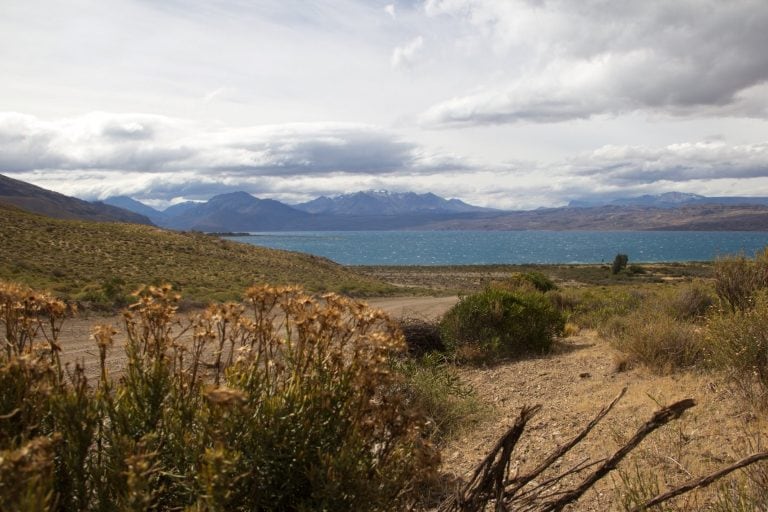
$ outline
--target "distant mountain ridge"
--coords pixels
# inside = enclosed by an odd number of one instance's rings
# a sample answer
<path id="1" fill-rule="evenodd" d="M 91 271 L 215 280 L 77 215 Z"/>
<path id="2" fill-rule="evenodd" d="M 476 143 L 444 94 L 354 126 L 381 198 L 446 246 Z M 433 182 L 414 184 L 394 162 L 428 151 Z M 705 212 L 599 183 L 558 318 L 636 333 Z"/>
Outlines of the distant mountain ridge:
<path id="1" fill-rule="evenodd" d="M 671 230 L 707 230 L 768 231 L 768 198 L 727 197 L 717 198 L 676 192 L 615 199 L 608 201 L 573 201 L 568 207 L 548 208 L 526 211 L 503 211 L 473 206 L 456 199 L 447 200 L 433 194 L 399 193 L 383 191 L 366 191 L 332 197 L 320 197 L 312 201 L 292 206 L 274 200 L 257 198 L 245 192 L 237 192 L 215 196 L 205 203 L 182 203 L 150 216 L 158 225 L 174 229 L 225 232 L 361 230 Z M 118 203 L 128 208 L 146 206 L 122 200 Z"/>
<path id="2" fill-rule="evenodd" d="M 624 197 L 600 200 L 601 199 L 575 200 L 568 202 L 568 207 L 579 208 L 606 206 L 642 206 L 664 208 L 677 208 L 685 205 L 706 204 L 729 205 L 768 205 L 768 197 L 753 197 L 741 196 L 709 197 L 696 194 L 677 192 L 669 192 L 655 195 L 645 195 L 630 197 Z"/>
<path id="3" fill-rule="evenodd" d="M 419 194 L 412 192 L 399 193 L 395 192 L 370 190 L 330 197 L 323 196 L 311 201 L 294 205 L 294 208 L 314 214 L 351 215 L 398 215 L 418 213 L 455 213 L 488 212 L 495 210 L 470 205 L 458 199 L 444 199 L 432 193 Z"/>
<path id="4" fill-rule="evenodd" d="M 101 222 L 122 222 L 151 225 L 152 221 L 144 215 L 139 214 L 134 211 L 99 202 L 89 202 L 52 191 L 18 180 L 0 174 L 0 203 L 13 206 L 26 211 L 59 219 L 96 221 Z"/>
<path id="5" fill-rule="evenodd" d="M 291 206 L 272 199 L 260 199 L 241 191 L 214 196 L 206 202 L 195 203 L 189 202 L 171 206 L 163 211 L 154 210 L 139 201 L 122 196 L 107 198 L 105 202 L 141 212 L 153 219 L 158 225 L 172 229 L 210 231 L 286 231 L 309 230 L 365 230 L 412 229 L 427 223 L 445 220 L 481 217 L 496 214 L 500 211 L 470 205 L 458 199 L 445 199 L 431 193 L 422 194 L 379 191 L 366 191 L 332 197 L 321 197 L 309 202 Z"/>
<path id="6" fill-rule="evenodd" d="M 308 220 L 309 214 L 295 209 L 278 201 L 267 199 L 259 199 L 245 192 L 233 192 L 212 197 L 208 202 L 191 205 L 187 205 L 174 216 L 167 216 L 163 226 L 175 229 L 192 229 L 204 231 L 260 231 L 294 229 L 304 221 Z"/>

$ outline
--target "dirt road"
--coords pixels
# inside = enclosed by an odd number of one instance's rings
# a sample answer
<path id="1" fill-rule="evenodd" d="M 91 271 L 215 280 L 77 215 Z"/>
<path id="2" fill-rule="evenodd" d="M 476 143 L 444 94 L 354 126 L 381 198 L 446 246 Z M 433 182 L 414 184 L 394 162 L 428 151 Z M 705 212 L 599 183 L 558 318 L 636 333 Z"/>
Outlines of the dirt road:
<path id="1" fill-rule="evenodd" d="M 110 352 L 107 361 L 108 366 L 113 373 L 118 372 L 123 368 L 124 358 L 122 347 L 125 339 L 121 332 L 122 320 L 120 315 L 107 316 L 89 315 L 68 320 L 65 324 L 61 334 L 60 343 L 63 348 L 62 360 L 66 363 L 80 362 L 86 369 L 87 376 L 98 376 L 98 351 L 95 343 L 90 337 L 93 327 L 98 324 L 112 325 L 118 332 L 115 336 L 115 345 Z M 388 298 L 374 299 L 367 301 L 372 307 L 381 309 L 395 317 L 415 317 L 429 319 L 433 319 L 441 315 L 457 301 L 457 297 L 396 297 Z"/>

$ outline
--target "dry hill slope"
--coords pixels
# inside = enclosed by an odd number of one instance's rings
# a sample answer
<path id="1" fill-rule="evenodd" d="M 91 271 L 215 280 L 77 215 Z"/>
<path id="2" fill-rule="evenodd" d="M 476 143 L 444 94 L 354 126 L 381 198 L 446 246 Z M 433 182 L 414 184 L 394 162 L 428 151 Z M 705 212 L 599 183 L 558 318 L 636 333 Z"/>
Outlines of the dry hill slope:
<path id="1" fill-rule="evenodd" d="M 104 222 L 126 222 L 144 224 L 153 224 L 147 217 L 118 207 L 101 203 L 92 203 L 44 189 L 28 183 L 0 175 L 0 204 L 11 205 L 27 211 L 55 218 L 86 220 Z"/>
<path id="2" fill-rule="evenodd" d="M 123 283 L 127 292 L 140 284 L 170 282 L 188 299 L 199 300 L 233 299 L 239 297 L 243 290 L 255 282 L 266 282 L 274 284 L 300 284 L 312 291 L 336 291 L 360 295 L 390 293 L 394 288 L 370 277 L 365 277 L 323 258 L 256 247 L 198 233 L 173 232 L 145 225 L 56 220 L 0 205 L 0 279 L 19 281 L 37 288 L 51 289 L 57 294 L 81 298 L 101 292 L 112 283 Z"/>

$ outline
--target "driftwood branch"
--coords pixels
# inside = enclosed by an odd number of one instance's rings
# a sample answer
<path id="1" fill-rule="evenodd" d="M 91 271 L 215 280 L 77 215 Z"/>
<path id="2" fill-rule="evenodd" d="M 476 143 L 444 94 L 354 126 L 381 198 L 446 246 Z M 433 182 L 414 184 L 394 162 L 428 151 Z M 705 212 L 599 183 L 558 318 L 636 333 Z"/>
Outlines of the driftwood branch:
<path id="1" fill-rule="evenodd" d="M 633 509 L 632 512 L 638 512 L 662 503 L 677 496 L 687 493 L 696 488 L 705 487 L 732 472 L 762 460 L 768 459 L 768 451 L 763 451 L 744 458 L 731 465 L 705 476 L 691 480 L 676 488 L 660 494 L 641 505 Z"/>

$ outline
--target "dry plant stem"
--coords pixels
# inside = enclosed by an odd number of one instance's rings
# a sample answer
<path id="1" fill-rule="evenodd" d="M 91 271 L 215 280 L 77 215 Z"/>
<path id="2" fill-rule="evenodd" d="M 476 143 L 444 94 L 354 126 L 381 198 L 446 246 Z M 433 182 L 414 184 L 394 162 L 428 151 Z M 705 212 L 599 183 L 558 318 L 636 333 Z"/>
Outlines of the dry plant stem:
<path id="1" fill-rule="evenodd" d="M 521 436 L 528 421 L 540 410 L 541 406 L 537 405 L 532 407 L 527 406 L 523 407 L 517 420 L 507 433 L 500 439 L 491 451 L 477 467 L 474 472 L 472 477 L 462 490 L 458 491 L 456 496 L 452 496 L 442 503 L 438 510 L 442 512 L 458 511 L 467 512 L 481 511 L 490 497 L 494 495 L 498 498 L 503 494 L 503 481 L 506 473 L 513 448 Z M 497 510 L 503 510 L 503 500 L 497 499 Z M 502 451 L 502 456 L 497 460 L 498 451 Z"/>
<path id="2" fill-rule="evenodd" d="M 528 474 L 514 478 L 509 482 L 509 486 L 505 492 L 505 496 L 512 496 L 528 483 L 537 477 L 553 464 L 557 460 L 563 456 L 586 437 L 589 433 L 613 408 L 617 404 L 627 391 L 627 387 L 624 387 L 614 399 L 611 403 L 604 407 L 586 427 L 576 436 L 572 440 L 556 450 L 548 457 L 536 468 Z"/>
<path id="3" fill-rule="evenodd" d="M 531 510 L 536 510 L 536 505 L 535 500 L 540 500 L 563 494 L 569 491 L 561 491 L 553 492 L 547 495 L 542 495 L 542 492 L 551 488 L 564 479 L 572 475 L 579 473 L 604 462 L 605 459 L 589 462 L 589 459 L 585 459 L 572 467 L 572 468 L 556 476 L 546 480 L 537 486 L 527 490 L 521 494 L 514 496 L 508 495 L 508 503 L 522 503 L 531 507 Z"/>
<path id="4" fill-rule="evenodd" d="M 577 500 L 598 481 L 611 471 L 648 435 L 670 421 L 679 418 L 683 412 L 696 405 L 695 400 L 688 398 L 675 403 L 656 412 L 651 419 L 638 429 L 636 433 L 623 447 L 619 449 L 577 487 L 554 502 L 547 503 L 541 508 L 542 512 L 559 511 L 572 502 Z"/>
<path id="5" fill-rule="evenodd" d="M 696 479 L 690 480 L 681 486 L 656 496 L 643 504 L 631 510 L 631 512 L 639 512 L 662 503 L 682 494 L 684 494 L 696 488 L 705 487 L 732 472 L 762 460 L 768 459 L 768 451 L 764 451 L 749 456 L 742 459 L 731 465 L 714 472 L 710 474 Z"/>

